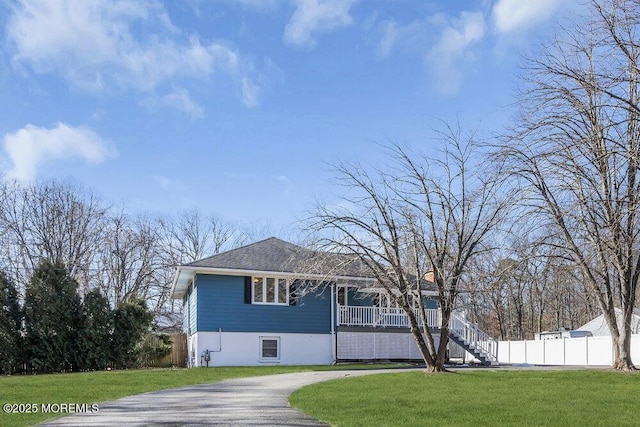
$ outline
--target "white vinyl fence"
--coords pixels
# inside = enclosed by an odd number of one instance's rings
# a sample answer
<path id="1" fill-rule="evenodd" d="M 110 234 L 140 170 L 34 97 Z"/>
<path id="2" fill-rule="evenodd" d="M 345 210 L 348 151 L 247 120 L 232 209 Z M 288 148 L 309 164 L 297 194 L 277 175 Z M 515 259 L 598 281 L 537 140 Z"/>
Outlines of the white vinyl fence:
<path id="1" fill-rule="evenodd" d="M 597 336 L 595 337 L 584 337 L 547 340 L 513 341 L 498 341 L 498 362 L 502 364 L 518 364 L 523 363 L 535 365 L 562 365 L 601 366 L 612 365 L 614 353 L 611 336 Z M 640 366 L 640 334 L 631 336 L 631 355 L 633 363 Z"/>

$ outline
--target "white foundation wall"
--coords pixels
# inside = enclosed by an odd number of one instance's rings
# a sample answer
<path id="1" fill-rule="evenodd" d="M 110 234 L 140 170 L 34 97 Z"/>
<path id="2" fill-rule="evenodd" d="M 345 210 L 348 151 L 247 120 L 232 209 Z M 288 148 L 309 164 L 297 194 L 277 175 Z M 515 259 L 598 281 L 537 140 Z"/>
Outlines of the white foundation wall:
<path id="1" fill-rule="evenodd" d="M 423 360 L 412 334 L 407 333 L 363 332 L 337 332 L 337 358 L 340 360 L 365 360 L 383 359 Z M 439 334 L 434 335 L 434 341 L 436 348 L 439 344 Z"/>
<path id="2" fill-rule="evenodd" d="M 197 332 L 188 338 L 189 367 L 208 366 L 201 356 L 206 350 L 210 351 L 209 367 L 220 366 L 250 366 L 279 364 L 284 365 L 329 365 L 333 363 L 332 344 L 331 334 L 303 334 L 259 332 Z M 261 358 L 261 338 L 279 340 L 279 358 L 267 360 Z"/>

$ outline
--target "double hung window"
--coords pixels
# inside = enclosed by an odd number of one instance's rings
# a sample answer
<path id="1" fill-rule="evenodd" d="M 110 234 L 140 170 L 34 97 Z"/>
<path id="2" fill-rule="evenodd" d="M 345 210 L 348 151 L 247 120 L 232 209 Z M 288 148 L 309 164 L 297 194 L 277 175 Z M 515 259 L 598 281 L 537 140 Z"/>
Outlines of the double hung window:
<path id="1" fill-rule="evenodd" d="M 348 288 L 345 286 L 340 286 L 338 287 L 337 288 L 337 297 L 338 305 L 343 306 L 349 305 L 348 304 Z"/>
<path id="2" fill-rule="evenodd" d="M 272 277 L 258 277 L 252 277 L 252 302 L 259 304 L 280 304 L 285 305 L 289 304 L 289 288 L 287 279 Z"/>

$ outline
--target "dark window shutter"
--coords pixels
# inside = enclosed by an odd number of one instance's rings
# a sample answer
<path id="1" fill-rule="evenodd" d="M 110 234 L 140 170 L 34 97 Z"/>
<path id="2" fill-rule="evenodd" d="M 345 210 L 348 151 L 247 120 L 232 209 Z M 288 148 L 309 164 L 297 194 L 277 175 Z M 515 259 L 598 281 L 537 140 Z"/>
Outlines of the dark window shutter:
<path id="1" fill-rule="evenodd" d="M 289 305 L 294 307 L 297 303 L 297 293 L 296 295 L 297 287 L 299 282 L 298 280 L 294 280 L 292 284 L 290 285 L 289 294 Z"/>
<path id="2" fill-rule="evenodd" d="M 245 276 L 244 279 L 244 303 L 247 304 L 251 304 L 252 302 L 252 277 L 250 276 Z"/>

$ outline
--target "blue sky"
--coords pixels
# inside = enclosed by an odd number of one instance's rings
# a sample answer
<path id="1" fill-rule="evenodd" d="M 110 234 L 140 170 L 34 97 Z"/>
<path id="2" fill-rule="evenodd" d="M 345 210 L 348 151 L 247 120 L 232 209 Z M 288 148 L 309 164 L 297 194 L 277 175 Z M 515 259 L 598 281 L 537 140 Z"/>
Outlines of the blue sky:
<path id="1" fill-rule="evenodd" d="M 0 169 L 3 179 L 27 182 L 52 179 L 73 180 L 132 212 L 167 213 L 195 208 L 246 224 L 270 224 L 275 229 L 286 227 L 311 209 L 316 198 L 330 202 L 336 192 L 329 164 L 344 160 L 375 166 L 384 160 L 380 145 L 392 140 L 428 154 L 433 142 L 431 129 L 441 120 L 460 123 L 466 128 L 479 128 L 488 133 L 501 129 L 510 120 L 519 58 L 552 34 L 553 23 L 576 7 L 569 0 L 464 0 L 456 1 L 376 0 L 186 0 L 182 1 L 104 0 L 24 0 L 0 2 L 0 22 L 3 38 L 0 74 Z"/>

